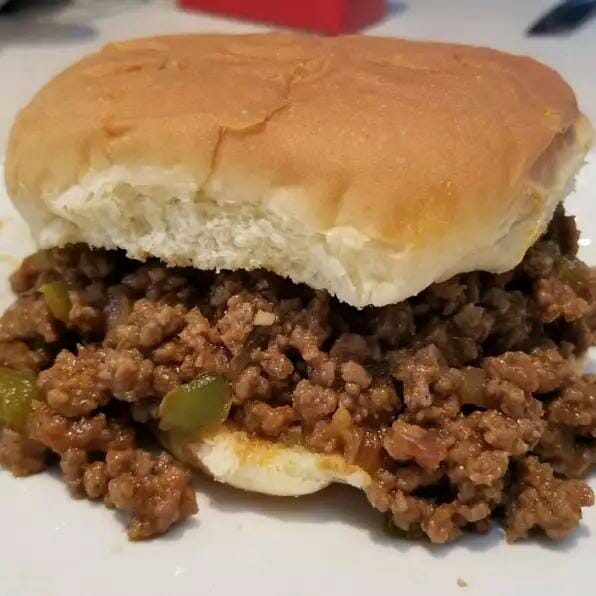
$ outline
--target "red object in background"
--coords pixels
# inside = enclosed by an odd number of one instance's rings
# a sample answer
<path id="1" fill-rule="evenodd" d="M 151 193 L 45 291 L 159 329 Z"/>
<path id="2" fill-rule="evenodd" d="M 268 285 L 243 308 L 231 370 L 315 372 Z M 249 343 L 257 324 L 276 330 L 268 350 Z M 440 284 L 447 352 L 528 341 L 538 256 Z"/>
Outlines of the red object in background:
<path id="1" fill-rule="evenodd" d="M 293 28 L 317 31 L 332 35 L 357 30 L 380 19 L 384 13 L 385 0 L 177 0 L 180 7 L 192 8 L 234 17 L 277 24 Z"/>

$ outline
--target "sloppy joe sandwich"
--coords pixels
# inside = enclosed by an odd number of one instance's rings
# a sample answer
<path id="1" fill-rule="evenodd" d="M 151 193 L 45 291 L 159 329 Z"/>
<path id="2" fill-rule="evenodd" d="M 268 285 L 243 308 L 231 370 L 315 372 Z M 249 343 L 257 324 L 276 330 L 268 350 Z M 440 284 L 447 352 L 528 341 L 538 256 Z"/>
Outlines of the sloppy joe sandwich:
<path id="1" fill-rule="evenodd" d="M 397 533 L 442 543 L 457 538 L 464 529 L 486 532 L 495 521 L 504 525 L 509 541 L 539 530 L 561 539 L 576 526 L 594 494 L 582 478 L 596 459 L 596 379 L 582 373 L 580 362 L 593 340 L 596 287 L 594 274 L 577 256 L 578 231 L 561 205 L 589 148 L 592 131 L 568 85 L 552 70 L 528 58 L 481 48 L 359 36 L 328 38 L 275 34 L 169 36 L 111 44 L 53 78 L 18 115 L 9 138 L 5 179 L 12 200 L 29 225 L 40 250 L 26 258 L 10 280 L 17 299 L 0 320 L 0 461 L 17 475 L 31 474 L 57 462 L 70 492 L 129 513 L 131 539 L 154 537 L 198 510 L 189 470 L 194 467 L 235 488 L 296 497 L 340 481 L 363 490 Z M 158 454 L 143 443 L 155 437 L 166 451 Z"/>

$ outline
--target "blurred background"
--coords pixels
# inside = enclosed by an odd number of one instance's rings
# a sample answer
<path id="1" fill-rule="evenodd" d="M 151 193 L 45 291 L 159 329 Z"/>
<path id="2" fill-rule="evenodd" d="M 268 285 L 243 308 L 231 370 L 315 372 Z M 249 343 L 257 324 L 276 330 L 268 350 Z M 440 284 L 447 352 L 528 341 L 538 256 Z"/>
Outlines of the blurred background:
<path id="1" fill-rule="evenodd" d="M 283 28 L 289 24 L 333 34 L 346 30 L 358 30 L 370 34 L 486 45 L 512 52 L 528 54 L 556 68 L 575 89 L 584 112 L 596 122 L 596 0 L 569 0 L 561 5 L 554 0 L 346 0 L 178 0 L 86 0 L 0 0 L 0 73 L 2 77 L 2 92 L 0 96 L 0 146 L 4 147 L 10 124 L 18 108 L 52 75 L 79 57 L 112 40 L 165 33 L 198 32 L 252 32 Z M 216 13 L 232 13 L 237 16 L 222 16 Z M 527 33 L 533 27 L 535 34 Z"/>

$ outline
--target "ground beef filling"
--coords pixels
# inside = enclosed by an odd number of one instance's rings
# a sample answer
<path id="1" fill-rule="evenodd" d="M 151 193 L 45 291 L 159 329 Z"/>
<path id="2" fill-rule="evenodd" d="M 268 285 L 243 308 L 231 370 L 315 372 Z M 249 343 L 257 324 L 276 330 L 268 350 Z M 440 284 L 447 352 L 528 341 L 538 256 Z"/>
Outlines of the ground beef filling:
<path id="1" fill-rule="evenodd" d="M 74 496 L 100 500 L 130 514 L 130 537 L 144 538 L 160 533 L 197 510 L 188 470 L 167 455 L 153 455 L 137 447 L 137 428 L 154 420 L 164 394 L 208 371 L 226 377 L 234 395 L 228 423 L 274 441 L 300 443 L 321 453 L 339 452 L 369 472 L 374 480 L 367 493 L 372 506 L 387 514 L 393 528 L 407 536 L 425 534 L 434 542 L 452 541 L 466 528 L 486 532 L 495 518 L 503 522 L 511 541 L 539 528 L 552 538 L 563 538 L 581 519 L 581 507 L 593 504 L 593 493 L 581 478 L 596 459 L 596 377 L 577 373 L 577 360 L 592 343 L 596 306 L 596 277 L 576 256 L 577 234 L 573 220 L 558 210 L 546 234 L 533 245 L 517 269 L 500 275 L 477 272 L 459 275 L 397 305 L 356 310 L 328 296 L 263 271 L 210 273 L 190 269 L 168 269 L 157 261 L 136 262 L 115 251 L 92 250 L 82 245 L 38 253 L 26 259 L 11 280 L 18 299 L 0 320 L 0 364 L 36 373 L 42 401 L 36 401 L 23 436 L 8 428 L 0 429 L 0 462 L 18 475 L 36 472 L 57 457 L 65 482 Z M 54 318 L 39 287 L 57 279 L 68 285 L 70 305 L 65 321 Z"/>

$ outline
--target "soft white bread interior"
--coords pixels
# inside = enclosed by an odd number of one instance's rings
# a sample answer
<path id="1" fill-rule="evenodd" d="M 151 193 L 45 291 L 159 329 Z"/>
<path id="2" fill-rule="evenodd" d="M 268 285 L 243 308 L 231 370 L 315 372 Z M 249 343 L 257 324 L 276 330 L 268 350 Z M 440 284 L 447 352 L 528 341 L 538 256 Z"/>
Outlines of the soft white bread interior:
<path id="1" fill-rule="evenodd" d="M 319 38 L 281 34 L 245 36 L 173 36 L 113 44 L 79 62 L 51 81 L 19 115 L 11 134 L 6 171 L 9 193 L 43 248 L 81 241 L 100 247 L 125 249 L 132 258 L 155 256 L 172 265 L 189 265 L 206 269 L 262 268 L 327 291 L 355 306 L 384 305 L 410 297 L 432 283 L 468 270 L 504 271 L 513 268 L 544 229 L 557 203 L 563 199 L 590 144 L 591 128 L 578 110 L 573 92 L 555 72 L 533 60 L 481 48 L 366 37 Z"/>
<path id="2" fill-rule="evenodd" d="M 277 444 L 251 436 L 244 432 L 223 427 L 214 433 L 195 441 L 184 441 L 169 433 L 160 433 L 160 438 L 166 448 L 182 461 L 205 472 L 215 480 L 243 490 L 278 496 L 300 496 L 318 491 L 332 483 L 343 483 L 365 490 L 371 481 L 370 476 L 360 467 L 347 463 L 342 456 L 335 454 L 316 454 L 302 447 Z"/>

